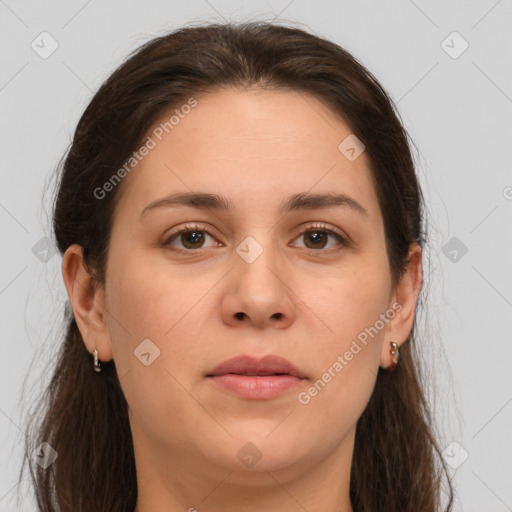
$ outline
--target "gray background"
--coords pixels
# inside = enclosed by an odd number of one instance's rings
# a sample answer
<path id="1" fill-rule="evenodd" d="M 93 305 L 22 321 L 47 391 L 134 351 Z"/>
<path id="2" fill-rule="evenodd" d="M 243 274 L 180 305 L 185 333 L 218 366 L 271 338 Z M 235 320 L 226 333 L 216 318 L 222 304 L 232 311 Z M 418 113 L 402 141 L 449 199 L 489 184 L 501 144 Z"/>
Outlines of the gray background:
<path id="1" fill-rule="evenodd" d="M 66 149 L 77 122 L 92 94 L 128 53 L 147 40 L 190 22 L 261 19 L 299 24 L 346 47 L 372 71 L 395 100 L 406 127 L 417 146 L 417 167 L 429 206 L 431 242 L 426 268 L 429 309 L 417 318 L 427 334 L 422 338 L 425 363 L 436 380 L 436 392 L 429 394 L 441 435 L 441 443 L 458 487 L 457 511 L 512 511 L 512 385 L 510 331 L 512 314 L 512 175 L 510 171 L 512 147 L 512 1 L 338 1 L 277 0 L 246 3 L 216 0 L 127 2 L 88 0 L 57 2 L 0 0 L 0 86 L 2 165 L 2 185 L 0 195 L 1 246 L 0 303 L 1 320 L 0 389 L 0 511 L 36 510 L 29 497 L 17 506 L 16 494 L 28 495 L 26 488 L 16 486 L 24 427 L 23 416 L 37 391 L 47 382 L 54 360 L 63 308 L 67 298 L 60 274 L 61 257 L 46 251 L 44 237 L 49 237 L 49 195 L 43 201 L 43 191 L 52 192 L 52 172 Z M 59 46 L 53 54 L 43 59 L 30 45 L 41 44 L 42 31 L 47 31 Z M 21 390 L 25 379 L 26 396 L 20 406 Z M 45 48 L 50 49 L 50 39 L 45 39 Z"/>

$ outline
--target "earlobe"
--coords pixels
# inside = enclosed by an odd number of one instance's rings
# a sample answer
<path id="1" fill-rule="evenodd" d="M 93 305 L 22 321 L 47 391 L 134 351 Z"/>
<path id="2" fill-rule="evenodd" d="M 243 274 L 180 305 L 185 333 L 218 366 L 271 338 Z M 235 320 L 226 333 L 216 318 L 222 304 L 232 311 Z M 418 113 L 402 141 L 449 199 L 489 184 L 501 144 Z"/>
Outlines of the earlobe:
<path id="1" fill-rule="evenodd" d="M 399 348 L 406 342 L 411 332 L 414 322 L 416 307 L 423 280 L 422 271 L 422 252 L 421 247 L 416 243 L 412 243 L 409 249 L 407 266 L 395 289 L 391 302 L 391 304 L 398 304 L 399 307 L 394 308 L 397 313 L 390 323 L 386 332 L 386 337 L 383 341 L 381 356 L 381 367 L 389 369 L 393 369 L 393 358 L 396 356 L 390 350 L 390 342 L 395 342 Z"/>
<path id="2" fill-rule="evenodd" d="M 102 361 L 108 361 L 113 358 L 111 344 L 107 325 L 105 321 L 104 294 L 103 287 L 91 276 L 86 267 L 83 257 L 83 250 L 80 245 L 74 244 L 67 249 L 63 257 L 62 266 L 62 274 L 69 299 L 73 310 L 74 316 L 86 347 L 92 355 L 96 349 L 98 353 L 98 358 Z"/>

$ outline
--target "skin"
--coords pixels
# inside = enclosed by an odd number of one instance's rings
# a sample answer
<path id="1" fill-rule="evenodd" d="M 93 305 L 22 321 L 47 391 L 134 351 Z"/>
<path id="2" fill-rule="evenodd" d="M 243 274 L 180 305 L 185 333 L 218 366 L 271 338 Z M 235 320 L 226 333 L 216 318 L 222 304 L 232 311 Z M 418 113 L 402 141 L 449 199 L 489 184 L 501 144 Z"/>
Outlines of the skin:
<path id="1" fill-rule="evenodd" d="M 65 283 L 84 342 L 91 355 L 96 348 L 101 362 L 113 359 L 128 403 L 138 478 L 137 512 L 190 511 L 352 511 L 349 496 L 349 479 L 356 423 L 372 394 L 378 368 L 391 365 L 390 340 L 402 345 L 411 331 L 418 294 L 421 287 L 421 250 L 417 244 L 410 245 L 410 262 L 400 282 L 393 287 L 386 253 L 383 222 L 365 153 L 351 162 L 337 148 L 351 132 L 348 125 L 314 97 L 292 91 L 216 90 L 198 98 L 198 105 L 151 151 L 124 180 L 115 212 L 104 287 L 93 282 L 84 267 L 80 245 L 71 246 L 65 253 L 62 266 Z M 215 388 L 205 375 L 224 360 L 240 354 L 263 355 L 276 354 L 289 360 L 307 375 L 300 387 L 269 400 L 247 400 Z M 308 404 L 298 402 L 298 392 L 308 390 L 350 347 L 357 335 L 375 323 L 397 301 L 402 307 L 386 324 Z M 155 208 L 138 220 L 145 205 L 172 193 L 193 191 L 223 194 L 235 207 L 230 213 L 186 206 Z M 367 211 L 366 216 L 346 206 L 278 213 L 278 205 L 293 193 L 344 193 L 359 202 Z M 203 246 L 179 236 L 166 248 L 159 245 L 172 232 L 196 221 L 207 231 Z M 325 241 L 308 242 L 307 230 L 317 221 L 349 238 L 349 246 L 341 245 L 333 234 Z M 250 235 L 264 248 L 260 256 L 248 264 L 235 250 Z M 147 367 L 133 353 L 144 339 L 151 339 L 161 354 Z M 249 469 L 236 456 L 249 441 L 261 452 L 261 459 Z"/>

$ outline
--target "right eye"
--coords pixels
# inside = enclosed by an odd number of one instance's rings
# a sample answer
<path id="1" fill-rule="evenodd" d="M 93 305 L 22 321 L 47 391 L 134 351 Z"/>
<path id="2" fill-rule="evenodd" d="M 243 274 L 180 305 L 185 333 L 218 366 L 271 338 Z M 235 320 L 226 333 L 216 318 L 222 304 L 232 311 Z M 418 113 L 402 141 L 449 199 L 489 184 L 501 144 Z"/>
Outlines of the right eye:
<path id="1" fill-rule="evenodd" d="M 179 252 L 186 252 L 195 251 L 203 248 L 203 245 L 207 237 L 214 238 L 202 225 L 194 224 L 187 224 L 186 226 L 171 233 L 161 245 L 164 247 L 170 247 Z M 182 248 L 177 248 L 172 244 L 176 241 L 182 244 Z"/>

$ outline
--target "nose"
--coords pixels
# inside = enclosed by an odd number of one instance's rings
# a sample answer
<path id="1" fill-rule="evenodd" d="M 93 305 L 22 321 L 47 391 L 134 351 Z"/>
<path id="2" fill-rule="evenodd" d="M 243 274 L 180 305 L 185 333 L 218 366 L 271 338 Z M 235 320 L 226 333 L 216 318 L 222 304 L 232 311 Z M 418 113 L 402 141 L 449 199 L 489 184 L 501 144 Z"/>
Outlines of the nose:
<path id="1" fill-rule="evenodd" d="M 270 327 L 277 329 L 284 329 L 290 326 L 295 320 L 296 310 L 293 299 L 293 284 L 285 267 L 285 262 L 269 244 L 259 244 L 258 255 L 255 259 L 245 256 L 244 249 L 255 250 L 254 246 L 241 244 L 240 251 L 233 255 L 234 269 L 229 273 L 225 292 L 222 299 L 221 308 L 222 318 L 226 324 L 237 327 L 249 325 L 259 329 Z"/>

